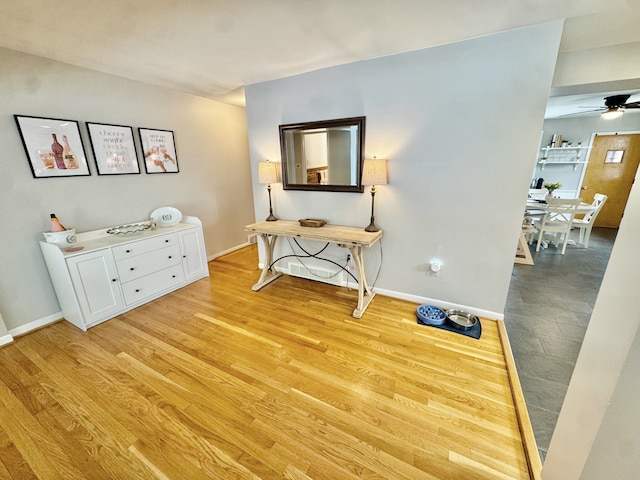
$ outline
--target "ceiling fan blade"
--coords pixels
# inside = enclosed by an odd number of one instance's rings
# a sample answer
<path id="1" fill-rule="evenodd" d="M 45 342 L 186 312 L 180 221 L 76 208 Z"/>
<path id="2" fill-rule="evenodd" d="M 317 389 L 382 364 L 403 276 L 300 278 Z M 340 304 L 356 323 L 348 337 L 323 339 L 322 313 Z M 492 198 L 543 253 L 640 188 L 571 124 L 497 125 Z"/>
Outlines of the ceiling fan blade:
<path id="1" fill-rule="evenodd" d="M 631 109 L 640 108 L 640 101 L 636 102 L 634 102 L 628 103 L 622 106 L 626 109 Z"/>
<path id="2" fill-rule="evenodd" d="M 558 118 L 563 117 L 578 115 L 582 115 L 587 113 L 603 111 L 603 110 L 607 110 L 604 108 L 596 108 L 596 109 L 579 112 L 575 112 L 558 116 Z M 588 107 L 579 107 L 582 108 L 590 108 Z"/>

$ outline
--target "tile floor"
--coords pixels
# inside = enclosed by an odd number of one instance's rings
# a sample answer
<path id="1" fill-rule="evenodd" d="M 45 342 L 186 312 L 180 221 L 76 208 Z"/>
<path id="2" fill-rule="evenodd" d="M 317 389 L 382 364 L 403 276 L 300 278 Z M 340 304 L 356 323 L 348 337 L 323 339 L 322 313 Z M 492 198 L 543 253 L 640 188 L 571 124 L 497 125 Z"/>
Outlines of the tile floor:
<path id="1" fill-rule="evenodd" d="M 534 432 L 542 460 L 544 460 L 599 289 L 616 235 L 617 229 L 593 228 L 588 250 L 581 245 L 568 246 L 565 255 L 561 255 L 561 249 L 553 246 L 535 253 L 535 241 L 531 248 L 535 266 L 515 265 L 505 308 L 505 322 Z M 573 231 L 570 238 L 577 239 L 577 231 Z"/>

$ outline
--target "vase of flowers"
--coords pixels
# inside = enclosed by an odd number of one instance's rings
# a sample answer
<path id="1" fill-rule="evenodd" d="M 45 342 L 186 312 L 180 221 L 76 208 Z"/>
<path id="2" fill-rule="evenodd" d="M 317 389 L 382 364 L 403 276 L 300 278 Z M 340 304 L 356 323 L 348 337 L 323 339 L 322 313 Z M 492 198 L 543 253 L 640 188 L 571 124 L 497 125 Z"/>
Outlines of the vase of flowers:
<path id="1" fill-rule="evenodd" d="M 548 182 L 543 184 L 543 188 L 547 189 L 548 194 L 547 192 L 546 198 L 553 198 L 553 192 L 557 189 L 563 186 L 560 182 L 552 183 L 548 183 Z"/>

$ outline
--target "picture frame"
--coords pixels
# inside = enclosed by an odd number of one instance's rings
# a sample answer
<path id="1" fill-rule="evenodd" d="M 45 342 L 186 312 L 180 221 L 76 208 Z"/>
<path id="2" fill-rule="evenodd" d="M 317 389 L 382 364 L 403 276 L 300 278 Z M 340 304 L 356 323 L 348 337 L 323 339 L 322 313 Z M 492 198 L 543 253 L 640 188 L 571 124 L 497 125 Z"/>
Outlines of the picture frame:
<path id="1" fill-rule="evenodd" d="M 133 128 L 129 126 L 107 124 L 91 122 L 86 123 L 98 175 L 109 175 L 140 174 L 140 168 L 134 139 Z"/>
<path id="2" fill-rule="evenodd" d="M 14 116 L 32 174 L 34 178 L 45 178 L 79 176 L 91 176 L 87 163 L 84 146 L 80 132 L 79 123 L 74 120 L 59 119 L 21 115 Z"/>
<path id="3" fill-rule="evenodd" d="M 179 169 L 174 136 L 174 131 L 144 128 L 138 128 L 143 154 L 143 159 L 146 173 L 150 174 L 161 173 L 178 173 Z"/>
<path id="4" fill-rule="evenodd" d="M 624 152 L 624 150 L 608 150 L 606 155 L 605 158 L 605 162 L 603 163 L 622 163 Z"/>

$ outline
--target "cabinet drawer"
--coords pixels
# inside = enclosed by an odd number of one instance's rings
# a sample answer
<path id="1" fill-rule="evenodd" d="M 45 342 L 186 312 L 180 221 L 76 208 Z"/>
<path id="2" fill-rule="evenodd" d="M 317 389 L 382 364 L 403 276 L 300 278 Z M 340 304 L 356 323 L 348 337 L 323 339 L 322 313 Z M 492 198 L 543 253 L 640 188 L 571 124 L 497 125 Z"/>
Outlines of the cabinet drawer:
<path id="1" fill-rule="evenodd" d="M 139 278 L 122 285 L 122 289 L 126 305 L 134 304 L 165 290 L 182 285 L 184 282 L 184 273 L 181 265 L 177 265 L 170 268 L 153 273 L 144 277 Z"/>
<path id="2" fill-rule="evenodd" d="M 181 257 L 178 245 L 173 245 L 156 251 L 152 251 L 129 258 L 117 261 L 116 265 L 121 283 L 125 283 L 130 281 L 150 274 L 181 263 Z"/>
<path id="3" fill-rule="evenodd" d="M 139 255 L 165 247 L 177 245 L 177 237 L 175 233 L 171 233 L 163 235 L 159 235 L 151 238 L 116 246 L 112 248 L 113 254 L 116 261 L 121 259 L 128 258 Z"/>

